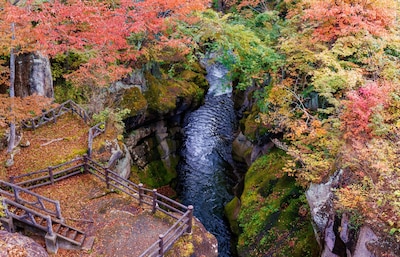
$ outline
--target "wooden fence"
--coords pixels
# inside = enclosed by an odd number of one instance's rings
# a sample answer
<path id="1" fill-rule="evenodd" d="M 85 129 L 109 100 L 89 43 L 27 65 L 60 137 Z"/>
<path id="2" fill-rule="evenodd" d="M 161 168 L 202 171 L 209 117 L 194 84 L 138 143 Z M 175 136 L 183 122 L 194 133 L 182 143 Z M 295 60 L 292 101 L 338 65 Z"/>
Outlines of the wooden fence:
<path id="1" fill-rule="evenodd" d="M 64 163 L 55 166 L 51 166 L 45 169 L 29 173 L 16 176 L 9 177 L 10 182 L 19 186 L 27 189 L 31 189 L 42 186 L 47 185 L 53 184 L 58 181 L 67 178 L 84 172 L 84 168 L 83 163 L 84 158 L 79 157 Z"/>
<path id="2" fill-rule="evenodd" d="M 7 181 L 0 180 L 0 195 L 5 196 L 20 204 L 29 206 L 32 208 L 34 208 L 53 216 L 61 221 L 64 220 L 61 214 L 61 210 L 59 201 L 53 200 L 40 195 L 11 183 L 5 182 Z"/>
<path id="3" fill-rule="evenodd" d="M 50 122 L 56 123 L 57 119 L 57 118 L 64 114 L 68 112 L 76 113 L 79 116 L 87 123 L 89 122 L 89 117 L 85 110 L 77 104 L 71 100 L 68 100 L 57 107 L 45 112 L 38 116 L 27 120 L 22 121 L 22 124 L 23 128 L 31 129 L 35 129 L 41 126 Z"/>
<path id="4" fill-rule="evenodd" d="M 22 121 L 22 127 L 28 129 L 35 129 L 50 122 L 56 123 L 58 117 L 68 112 L 75 113 L 84 120 L 85 123 L 89 123 L 90 119 L 86 111 L 80 106 L 71 100 L 68 100 L 57 107 L 45 112 L 40 115 L 30 119 Z M 99 135 L 105 132 L 105 122 L 100 122 L 89 129 L 88 134 L 88 154 L 90 158 L 92 150 L 93 139 Z"/>
<path id="5" fill-rule="evenodd" d="M 164 233 L 159 235 L 159 238 L 139 257 L 150 256 L 163 256 L 165 252 L 169 250 L 177 239 L 185 233 L 191 233 L 192 229 L 193 215 L 193 206 L 185 206 L 157 192 L 156 188 L 152 190 L 146 188 L 141 184 L 136 184 L 121 177 L 113 171 L 93 160 L 86 155 L 85 156 L 74 159 L 66 163 L 55 166 L 39 171 L 18 176 L 10 177 L 10 181 L 22 187 L 33 188 L 54 183 L 62 179 L 85 172 L 92 174 L 101 180 L 105 182 L 108 189 L 114 189 L 125 193 L 139 201 L 140 206 L 145 204 L 152 207 L 152 213 L 159 211 L 174 219 L 175 223 Z"/>

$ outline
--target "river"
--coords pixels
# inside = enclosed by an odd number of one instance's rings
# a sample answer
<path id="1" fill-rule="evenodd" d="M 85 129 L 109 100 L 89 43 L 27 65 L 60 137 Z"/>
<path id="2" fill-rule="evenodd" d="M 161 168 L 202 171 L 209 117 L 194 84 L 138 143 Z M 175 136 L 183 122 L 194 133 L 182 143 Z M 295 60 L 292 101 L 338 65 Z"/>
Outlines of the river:
<path id="1" fill-rule="evenodd" d="M 208 71 L 207 79 L 211 86 L 206 96 L 205 103 L 197 110 L 191 113 L 186 119 L 184 126 L 184 143 L 181 152 L 182 160 L 178 166 L 180 184 L 179 187 L 179 196 L 183 203 L 188 205 L 190 204 L 194 206 L 194 214 L 204 225 L 208 231 L 215 235 L 218 241 L 218 245 L 219 257 L 230 257 L 234 256 L 231 243 L 232 237 L 228 223 L 224 216 L 224 206 L 233 198 L 232 189 L 235 183 L 233 173 L 233 163 L 231 154 L 233 135 L 235 129 L 236 119 L 233 104 L 231 97 L 231 87 L 227 86 L 225 79 L 227 71 L 222 65 L 214 64 L 206 70 Z"/>

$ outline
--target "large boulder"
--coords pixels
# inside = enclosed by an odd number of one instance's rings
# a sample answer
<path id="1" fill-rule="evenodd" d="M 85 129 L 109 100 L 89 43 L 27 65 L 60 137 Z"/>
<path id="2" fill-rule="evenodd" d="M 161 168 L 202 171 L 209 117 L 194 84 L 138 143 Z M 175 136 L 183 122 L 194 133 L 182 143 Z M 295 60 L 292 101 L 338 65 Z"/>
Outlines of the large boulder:
<path id="1" fill-rule="evenodd" d="M 46 97 L 50 98 L 54 98 L 53 82 L 50 63 L 49 59 L 38 52 L 34 53 L 30 53 L 18 55 L 16 59 L 16 67 L 15 90 L 15 95 L 20 97 L 24 97 L 35 94 Z"/>
<path id="2" fill-rule="evenodd" d="M 0 230 L 0 256 L 19 257 L 45 257 L 49 256 L 45 249 L 41 245 L 37 243 L 32 239 L 17 233 L 8 233 L 10 232 Z"/>

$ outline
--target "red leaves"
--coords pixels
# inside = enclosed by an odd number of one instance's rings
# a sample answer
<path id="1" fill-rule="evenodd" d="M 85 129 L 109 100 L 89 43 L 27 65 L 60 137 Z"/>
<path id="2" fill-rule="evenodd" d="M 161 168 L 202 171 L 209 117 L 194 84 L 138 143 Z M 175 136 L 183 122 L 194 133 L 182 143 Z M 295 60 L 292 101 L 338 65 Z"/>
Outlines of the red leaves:
<path id="1" fill-rule="evenodd" d="M 384 108 L 389 99 L 389 94 L 391 87 L 389 84 L 384 84 L 380 85 L 375 82 L 366 85 L 358 90 L 349 92 L 347 95 L 348 100 L 344 101 L 345 109 L 341 116 L 342 124 L 342 129 L 344 132 L 344 138 L 354 142 L 357 141 L 364 142 L 372 137 L 372 129 L 370 125 L 372 115 L 378 106 L 382 105 Z"/>
<path id="2" fill-rule="evenodd" d="M 381 35 L 394 24 L 396 15 L 395 1 L 389 0 L 368 0 L 370 1 L 348 0 L 335 1 L 329 0 L 318 0 L 313 2 L 312 1 L 310 8 L 306 10 L 303 19 L 310 21 L 314 28 L 314 36 L 316 40 L 328 42 L 332 40 L 336 40 L 338 37 L 352 35 L 362 31 L 366 31 L 373 35 Z"/>
<path id="3" fill-rule="evenodd" d="M 4 10 L 0 10 L 0 39 L 0 49 L 5 46 L 9 48 L 11 44 L 11 40 L 6 41 L 2 38 L 11 38 L 10 27 L 11 22 L 19 22 L 16 31 L 18 40 L 14 40 L 21 52 L 40 51 L 51 56 L 69 51 L 85 52 L 89 60 L 75 75 L 82 76 L 75 81 L 84 81 L 89 73 L 95 82 L 99 81 L 103 84 L 107 84 L 130 72 L 126 67 L 141 58 L 145 62 L 152 58 L 156 58 L 158 54 L 148 55 L 157 51 L 162 51 L 163 47 L 176 47 L 181 54 L 186 52 L 180 48 L 185 45 L 187 39 L 177 39 L 170 36 L 175 33 L 174 26 L 178 20 L 190 21 L 192 11 L 205 9 L 208 1 L 204 0 L 165 0 L 159 1 L 153 0 L 137 1 L 121 0 L 114 2 L 75 0 L 60 1 L 56 0 L 36 5 L 26 4 L 24 8 L 7 4 Z M 141 39 L 139 46 L 131 42 L 127 39 L 133 35 L 140 35 Z"/>

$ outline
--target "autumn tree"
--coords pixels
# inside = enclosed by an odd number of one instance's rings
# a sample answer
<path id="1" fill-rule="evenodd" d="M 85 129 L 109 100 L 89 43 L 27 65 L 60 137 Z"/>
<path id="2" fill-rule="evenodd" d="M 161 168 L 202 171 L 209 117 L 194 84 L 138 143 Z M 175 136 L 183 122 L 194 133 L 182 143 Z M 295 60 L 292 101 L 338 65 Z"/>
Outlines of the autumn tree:
<path id="1" fill-rule="evenodd" d="M 191 22 L 191 13 L 196 10 L 203 10 L 207 4 L 206 0 L 180 1 L 157 1 L 153 0 L 139 1 L 90 1 L 72 0 L 70 1 L 56 1 L 42 2 L 26 1 L 22 4 L 16 5 L 6 2 L 0 5 L 0 54 L 4 56 L 10 56 L 10 72 L 2 71 L 0 75 L 13 77 L 15 65 L 13 61 L 16 54 L 38 51 L 45 55 L 52 57 L 62 53 L 75 52 L 84 56 L 82 65 L 75 71 L 66 77 L 77 85 L 105 86 L 121 78 L 132 70 L 150 61 L 158 61 L 163 53 L 169 52 L 173 55 L 184 56 L 190 40 L 177 36 L 174 27 L 177 20 Z M 14 89 L 10 87 L 10 94 Z"/>

